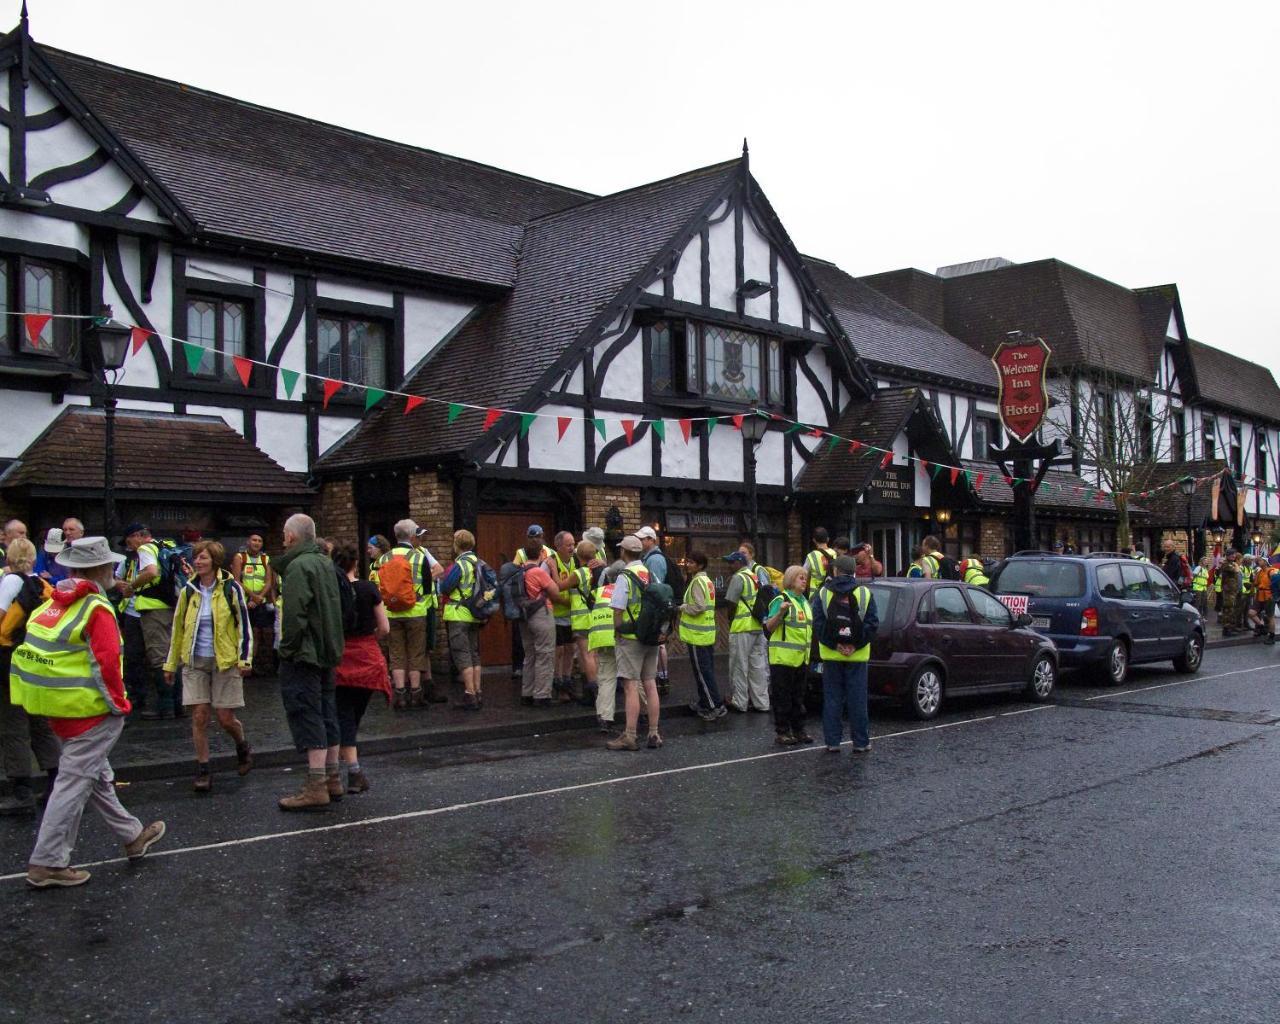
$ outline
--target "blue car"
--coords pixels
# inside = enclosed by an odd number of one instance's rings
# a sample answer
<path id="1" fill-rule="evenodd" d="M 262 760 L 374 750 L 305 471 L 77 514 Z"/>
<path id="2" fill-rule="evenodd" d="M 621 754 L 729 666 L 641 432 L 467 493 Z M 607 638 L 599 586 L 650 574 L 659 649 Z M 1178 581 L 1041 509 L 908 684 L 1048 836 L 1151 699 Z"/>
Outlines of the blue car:
<path id="1" fill-rule="evenodd" d="M 1205 631 L 1201 616 L 1175 584 L 1156 566 L 1114 553 L 1063 556 L 1045 552 L 1018 553 L 999 566 L 992 579 L 991 590 L 1015 613 L 1029 613 L 1032 628 L 1054 641 L 1062 669 L 1083 669 L 1104 684 L 1119 685 L 1125 681 L 1131 665 L 1170 660 L 1179 672 L 1198 672 L 1203 658 Z"/>

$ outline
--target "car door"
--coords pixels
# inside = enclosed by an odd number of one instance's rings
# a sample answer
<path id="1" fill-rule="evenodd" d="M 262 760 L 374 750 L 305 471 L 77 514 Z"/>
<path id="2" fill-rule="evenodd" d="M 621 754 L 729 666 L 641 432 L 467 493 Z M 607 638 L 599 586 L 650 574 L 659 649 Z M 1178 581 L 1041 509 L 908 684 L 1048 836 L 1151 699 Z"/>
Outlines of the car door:
<path id="1" fill-rule="evenodd" d="M 1138 562 L 1118 563 L 1124 596 L 1119 603 L 1125 624 L 1132 640 L 1130 659 L 1133 663 L 1157 659 L 1161 653 L 1160 649 L 1163 626 L 1161 610 L 1152 593 L 1150 578 L 1144 565 Z"/>
<path id="2" fill-rule="evenodd" d="M 1183 652 L 1186 639 L 1186 616 L 1181 607 L 1181 593 L 1160 568 L 1144 565 L 1148 576 L 1154 603 L 1158 608 L 1158 644 L 1154 645 L 1162 656 L 1174 657 Z"/>
<path id="3" fill-rule="evenodd" d="M 1003 603 L 985 591 L 977 588 L 966 588 L 966 593 L 978 620 L 977 628 L 982 638 L 984 682 L 1007 684 L 1027 679 L 1027 657 L 1033 641 L 1027 636 L 1014 630 L 1012 613 Z"/>
<path id="4" fill-rule="evenodd" d="M 922 602 L 922 609 L 927 609 L 917 630 L 928 651 L 939 657 L 946 667 L 948 689 L 953 691 L 970 688 L 981 683 L 982 648 L 984 641 L 962 589 L 958 586 L 932 587 L 927 605 Z"/>

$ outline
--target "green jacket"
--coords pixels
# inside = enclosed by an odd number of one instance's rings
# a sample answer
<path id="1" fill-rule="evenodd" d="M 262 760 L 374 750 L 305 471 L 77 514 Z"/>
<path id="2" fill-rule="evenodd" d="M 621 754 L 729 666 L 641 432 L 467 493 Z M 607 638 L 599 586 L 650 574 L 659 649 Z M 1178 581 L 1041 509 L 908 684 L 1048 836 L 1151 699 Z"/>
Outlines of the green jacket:
<path id="1" fill-rule="evenodd" d="M 282 583 L 281 635 L 278 650 L 280 658 L 322 668 L 336 667 L 342 659 L 344 644 L 341 604 L 335 565 L 312 541 L 300 541 L 276 558 L 274 564 Z"/>

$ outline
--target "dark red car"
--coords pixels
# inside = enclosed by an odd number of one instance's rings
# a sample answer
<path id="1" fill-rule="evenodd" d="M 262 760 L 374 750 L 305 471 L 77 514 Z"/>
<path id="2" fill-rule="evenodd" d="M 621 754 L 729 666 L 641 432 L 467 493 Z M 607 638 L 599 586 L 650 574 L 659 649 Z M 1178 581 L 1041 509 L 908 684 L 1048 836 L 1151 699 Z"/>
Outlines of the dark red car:
<path id="1" fill-rule="evenodd" d="M 945 696 L 1003 692 L 1024 692 L 1031 700 L 1046 701 L 1052 696 L 1058 675 L 1058 655 L 1053 642 L 1030 628 L 1030 616 L 1015 617 L 1000 601 L 982 588 L 945 580 L 916 581 L 880 580 L 871 585 L 880 623 L 869 666 L 869 692 L 872 697 L 891 698 L 904 704 L 919 720 L 935 717 Z"/>

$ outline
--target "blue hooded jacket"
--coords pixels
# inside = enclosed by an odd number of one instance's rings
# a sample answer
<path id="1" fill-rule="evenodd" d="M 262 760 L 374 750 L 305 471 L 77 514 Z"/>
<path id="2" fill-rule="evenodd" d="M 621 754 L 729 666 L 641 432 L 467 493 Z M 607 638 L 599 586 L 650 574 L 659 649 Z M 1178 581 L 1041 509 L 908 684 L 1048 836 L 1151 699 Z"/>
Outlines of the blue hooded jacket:
<path id="1" fill-rule="evenodd" d="M 821 636 L 825 623 L 825 604 L 822 597 L 822 589 L 829 589 L 836 594 L 852 593 L 857 587 L 867 585 L 855 576 L 841 575 L 828 579 L 814 594 L 811 600 L 812 626 L 814 636 Z M 867 608 L 863 616 L 864 642 L 869 643 L 877 636 L 879 622 L 874 595 L 869 592 Z"/>

